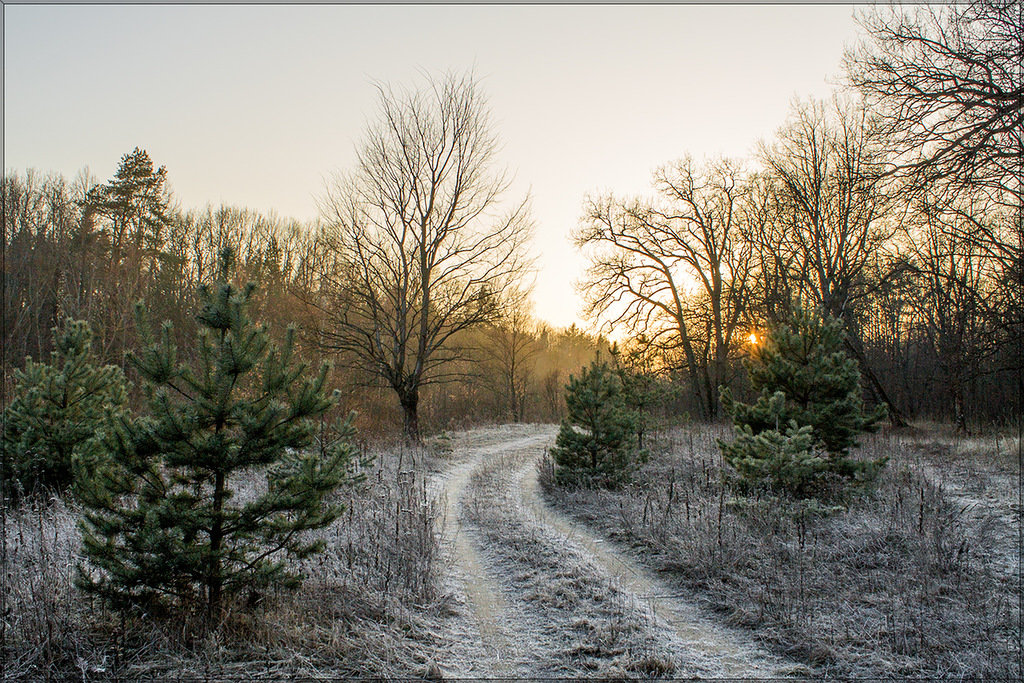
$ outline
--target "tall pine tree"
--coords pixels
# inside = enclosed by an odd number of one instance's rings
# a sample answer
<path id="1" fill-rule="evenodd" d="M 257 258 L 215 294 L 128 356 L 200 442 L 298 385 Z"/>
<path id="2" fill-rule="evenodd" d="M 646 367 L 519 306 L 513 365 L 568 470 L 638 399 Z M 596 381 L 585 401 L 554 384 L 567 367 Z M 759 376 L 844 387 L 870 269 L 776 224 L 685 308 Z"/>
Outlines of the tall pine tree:
<path id="1" fill-rule="evenodd" d="M 342 511 L 330 496 L 342 484 L 353 479 L 352 419 L 340 426 L 344 439 L 312 452 L 318 419 L 336 402 L 326 391 L 327 365 L 311 377 L 293 355 L 295 331 L 290 327 L 280 349 L 271 343 L 265 326 L 255 326 L 246 313 L 255 286 L 240 289 L 226 282 L 230 255 L 222 257 L 222 278 L 211 288 L 201 288 L 197 361 L 193 368 L 178 362 L 169 323 L 165 323 L 157 340 L 150 332 L 141 303 L 136 311 L 144 349 L 129 358 L 146 383 L 150 414 L 134 419 L 122 419 L 90 460 L 96 472 L 82 488 L 87 509 L 82 523 L 84 550 L 91 566 L 80 568 L 78 584 L 109 599 L 116 605 L 204 605 L 212 618 L 220 615 L 230 598 L 244 589 L 276 585 L 296 586 L 301 577 L 286 564 L 290 557 L 300 558 L 323 548 L 305 532 L 329 525 Z"/>
<path id="2" fill-rule="evenodd" d="M 130 153 L 123 155 L 114 176 L 110 181 L 91 190 L 84 203 L 87 215 L 104 217 L 109 224 L 110 238 L 114 261 L 119 260 L 126 253 L 132 255 L 136 264 L 144 253 L 153 254 L 159 247 L 164 236 L 164 231 L 171 219 L 169 204 L 170 198 L 166 185 L 167 175 L 165 166 L 154 169 L 153 163 L 146 151 L 137 147 Z"/>
<path id="3" fill-rule="evenodd" d="M 91 351 L 92 332 L 85 321 L 67 321 L 62 329 L 54 328 L 55 347 L 49 363 L 39 363 L 27 357 L 24 369 L 14 371 L 16 386 L 13 399 L 4 412 L 2 467 L 0 473 L 7 496 L 16 497 L 26 492 L 65 489 L 72 483 L 73 461 L 91 448 L 116 415 L 124 410 L 127 400 L 124 376 L 120 368 L 113 366 L 98 367 L 92 362 Z"/>

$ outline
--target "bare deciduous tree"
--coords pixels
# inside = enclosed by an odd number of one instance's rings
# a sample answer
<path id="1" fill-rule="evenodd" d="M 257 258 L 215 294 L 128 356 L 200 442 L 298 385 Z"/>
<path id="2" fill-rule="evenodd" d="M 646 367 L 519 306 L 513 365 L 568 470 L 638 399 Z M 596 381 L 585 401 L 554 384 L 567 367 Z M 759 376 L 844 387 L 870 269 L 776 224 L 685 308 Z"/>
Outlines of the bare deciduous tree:
<path id="1" fill-rule="evenodd" d="M 621 324 L 663 348 L 681 349 L 695 400 L 701 413 L 709 418 L 717 415 L 717 386 L 726 380 L 728 358 L 735 345 L 747 303 L 752 262 L 741 239 L 739 226 L 744 190 L 737 170 L 731 162 L 720 161 L 703 170 L 695 169 L 692 160 L 686 159 L 656 172 L 655 182 L 663 203 L 658 207 L 636 200 L 588 199 L 582 223 L 575 236 L 578 247 L 591 249 L 589 269 L 580 287 L 587 299 L 589 315 L 603 320 L 608 328 Z"/>
<path id="2" fill-rule="evenodd" d="M 419 440 L 418 402 L 420 389 L 427 384 L 448 381 L 462 375 L 452 371 L 452 362 L 465 357 L 466 350 L 459 342 L 459 332 L 496 318 L 495 294 L 512 284 L 531 266 L 525 250 L 531 229 L 526 199 L 504 211 L 500 200 L 510 184 L 507 175 L 491 171 L 497 146 L 484 101 L 472 77 L 449 75 L 416 92 L 400 92 L 380 86 L 380 120 L 367 131 L 354 172 L 336 179 L 321 203 L 322 215 L 329 225 L 333 260 L 323 275 L 324 290 L 317 302 L 327 315 L 320 337 L 326 348 L 345 353 L 373 376 L 385 381 L 396 393 L 403 412 L 406 437 Z"/>
<path id="3" fill-rule="evenodd" d="M 790 265 L 786 275 L 793 283 L 793 290 L 806 301 L 834 317 L 844 318 L 856 301 L 869 293 L 871 283 L 862 276 L 878 248 L 891 234 L 880 221 L 886 202 L 879 187 L 881 151 L 872 139 L 865 113 L 836 103 L 830 108 L 820 102 L 812 101 L 796 105 L 789 121 L 779 132 L 774 144 L 762 148 L 761 157 L 777 187 L 775 220 L 782 229 L 775 244 L 762 244 L 764 248 L 783 253 Z"/>
<path id="4" fill-rule="evenodd" d="M 501 307 L 501 316 L 486 328 L 485 334 L 484 361 L 484 382 L 498 398 L 501 408 L 513 422 L 522 422 L 525 417 L 527 400 L 535 374 L 535 361 L 542 348 L 538 335 L 538 325 L 530 313 L 529 299 L 524 292 L 514 292 L 506 297 Z"/>
<path id="5" fill-rule="evenodd" d="M 798 295 L 803 301 L 844 322 L 848 349 L 852 352 L 878 398 L 887 404 L 892 421 L 900 424 L 904 419 L 866 360 L 857 323 L 857 313 L 879 282 L 872 274 L 882 248 L 895 231 L 884 218 L 891 201 L 881 186 L 883 151 L 865 111 L 836 100 L 828 107 L 819 101 L 797 104 L 788 123 L 780 130 L 774 144 L 762 148 L 760 156 L 776 188 L 773 194 L 775 230 L 755 235 L 761 251 L 776 254 L 772 259 L 787 266 L 776 270 L 788 283 L 781 289 Z"/>
<path id="6" fill-rule="evenodd" d="M 908 248 L 921 295 L 911 300 L 924 326 L 924 331 L 935 352 L 951 404 L 954 425 L 958 431 L 967 433 L 967 385 L 980 376 L 985 358 L 998 350 L 998 336 L 992 328 L 994 317 L 990 312 L 996 297 L 991 261 L 975 243 L 959 238 L 956 224 L 963 219 L 955 213 L 944 213 L 931 206 L 926 206 L 918 214 L 915 222 L 905 227 Z"/>
<path id="7" fill-rule="evenodd" d="M 957 219 L 941 226 L 946 238 L 970 244 L 956 245 L 956 251 L 977 250 L 1000 270 L 1001 304 L 994 309 L 998 330 L 1015 349 L 1018 360 L 1024 347 L 1024 215 L 1024 61 L 1024 10 L 1020 0 L 971 0 L 967 2 L 913 8 L 897 7 L 867 11 L 859 19 L 869 36 L 845 56 L 849 80 L 863 94 L 868 105 L 880 115 L 894 150 L 888 173 L 911 179 L 923 200 L 940 207 L 943 214 L 957 214 Z M 1021 361 L 1016 362 L 1018 383 L 1024 387 Z M 974 213 L 962 210 L 965 206 L 977 209 Z"/>
<path id="8" fill-rule="evenodd" d="M 927 7 L 878 9 L 865 13 L 859 20 L 870 36 L 865 42 L 845 55 L 849 79 L 863 93 L 871 109 L 879 113 L 898 148 L 893 160 L 894 170 L 916 173 L 924 182 L 988 187 L 1003 195 L 1003 200 L 1019 206 L 1024 197 L 1020 164 L 1024 126 L 1024 29 L 1020 0 L 975 0 L 962 4 L 945 4 Z"/>
<path id="9" fill-rule="evenodd" d="M 30 170 L 24 177 L 4 176 L 0 189 L 2 202 L 3 252 L 2 272 L 3 282 L 3 350 L 4 372 L 30 354 L 37 358 L 45 357 L 50 341 L 49 329 L 58 324 L 63 265 L 78 217 L 65 180 L 55 176 L 44 177 Z"/>

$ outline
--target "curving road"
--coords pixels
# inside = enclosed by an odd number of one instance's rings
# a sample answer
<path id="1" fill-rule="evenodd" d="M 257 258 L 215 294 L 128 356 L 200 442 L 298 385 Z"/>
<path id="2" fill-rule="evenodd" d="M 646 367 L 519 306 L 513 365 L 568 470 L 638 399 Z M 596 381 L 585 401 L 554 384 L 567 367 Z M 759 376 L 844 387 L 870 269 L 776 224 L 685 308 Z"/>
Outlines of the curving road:
<path id="1" fill-rule="evenodd" d="M 682 596 L 596 534 L 545 504 L 539 490 L 537 463 L 556 436 L 555 426 L 507 426 L 464 433 L 457 438 L 453 460 L 456 464 L 433 484 L 444 509 L 444 535 L 451 568 L 446 580 L 462 607 L 451 637 L 450 658 L 438 663 L 446 677 L 658 676 L 732 678 L 776 677 L 799 672 L 800 668 L 766 652 L 746 635 L 715 623 Z"/>

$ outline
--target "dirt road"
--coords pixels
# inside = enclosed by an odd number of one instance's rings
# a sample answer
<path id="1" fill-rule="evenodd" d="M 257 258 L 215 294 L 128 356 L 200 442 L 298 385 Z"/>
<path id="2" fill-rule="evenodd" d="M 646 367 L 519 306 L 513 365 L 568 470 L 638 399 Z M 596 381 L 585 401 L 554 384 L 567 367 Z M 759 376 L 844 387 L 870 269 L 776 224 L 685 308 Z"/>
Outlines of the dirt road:
<path id="1" fill-rule="evenodd" d="M 434 482 L 445 512 L 445 537 L 450 565 L 448 587 L 463 608 L 451 638 L 450 658 L 438 663 L 446 677 L 655 676 L 732 678 L 781 676 L 798 669 L 793 664 L 768 654 L 746 635 L 714 623 L 696 607 L 595 534 L 547 506 L 540 496 L 536 465 L 556 436 L 554 426 L 507 426 L 463 433 L 454 440 L 453 467 Z"/>

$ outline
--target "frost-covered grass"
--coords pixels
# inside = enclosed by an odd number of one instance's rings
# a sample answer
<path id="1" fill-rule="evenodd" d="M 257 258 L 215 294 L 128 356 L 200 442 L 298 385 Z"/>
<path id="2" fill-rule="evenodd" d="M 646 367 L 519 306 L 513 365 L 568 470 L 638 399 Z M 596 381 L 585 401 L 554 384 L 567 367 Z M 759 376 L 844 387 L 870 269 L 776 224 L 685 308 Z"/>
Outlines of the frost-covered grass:
<path id="1" fill-rule="evenodd" d="M 782 654 L 811 664 L 816 674 L 843 677 L 1018 677 L 1020 602 L 1018 441 L 1004 435 L 962 437 L 933 427 L 866 438 L 866 455 L 892 458 L 875 491 L 834 516 L 801 520 L 772 499 L 740 504 L 721 483 L 721 460 L 713 438 L 728 434 L 721 428 L 695 427 L 666 437 L 631 488 L 612 492 L 547 490 L 547 497 L 567 513 L 616 540 L 661 577 L 672 577 L 683 595 L 696 596 L 725 623 L 745 628 Z M 137 614 L 123 619 L 76 590 L 72 580 L 79 556 L 76 506 L 62 498 L 5 510 L 0 646 L 4 679 L 162 678 L 427 677 L 453 665 L 446 653 L 465 610 L 444 588 L 446 567 L 438 532 L 441 514 L 426 485 L 426 473 L 446 468 L 444 462 L 423 452 L 395 448 L 380 453 L 363 486 L 342 493 L 349 512 L 321 533 L 329 550 L 307 561 L 308 578 L 299 591 L 243 596 L 217 628 L 204 628 L 198 616 L 161 620 Z M 552 540 L 548 529 L 523 513 L 514 481 L 515 462 L 499 458 L 471 476 L 464 508 L 484 545 L 485 558 L 515 595 L 526 596 L 527 631 L 541 634 L 528 644 L 553 675 L 685 676 L 700 670 L 655 648 L 645 614 L 579 556 Z M 433 453 L 494 446 L 533 432 L 498 428 L 436 439 Z M 240 483 L 243 498 L 259 485 L 255 479 Z"/>
<path id="2" fill-rule="evenodd" d="M 891 461 L 872 492 L 854 501 L 847 510 L 824 517 L 804 517 L 777 500 L 742 500 L 722 484 L 722 463 L 714 438 L 728 436 L 727 429 L 698 425 L 667 437 L 631 487 L 617 491 L 562 491 L 547 486 L 548 500 L 632 550 L 640 561 L 698 595 L 729 624 L 748 628 L 778 651 L 807 662 L 819 675 L 865 678 L 901 676 L 1011 678 L 1020 677 L 1020 565 L 1007 559 L 1016 554 L 1020 515 L 1016 491 L 1007 482 L 1020 482 L 1012 452 L 1017 441 L 998 436 L 956 440 L 952 435 L 926 429 L 908 433 L 886 433 L 866 438 L 862 449 L 867 457 L 889 456 Z M 986 495 L 970 495 L 980 488 Z"/>
<path id="3" fill-rule="evenodd" d="M 423 472 L 430 466 L 430 456 L 397 448 L 379 454 L 363 485 L 341 493 L 348 511 L 330 527 L 316 533 L 328 543 L 326 552 L 305 560 L 307 579 L 299 590 L 246 596 L 231 606 L 224 621 L 212 627 L 190 614 L 159 620 L 145 614 L 117 615 L 73 586 L 74 568 L 81 562 L 75 502 L 63 499 L 21 504 L 6 511 L 3 564 L 2 666 L 4 679 L 89 680 L 99 678 L 238 678 L 422 676 L 436 672 L 435 661 L 444 644 L 437 635 L 452 614 L 449 598 L 437 592 L 439 542 L 436 532 L 438 508 L 427 496 Z M 237 482 L 240 497 L 259 485 L 255 479 Z"/>

